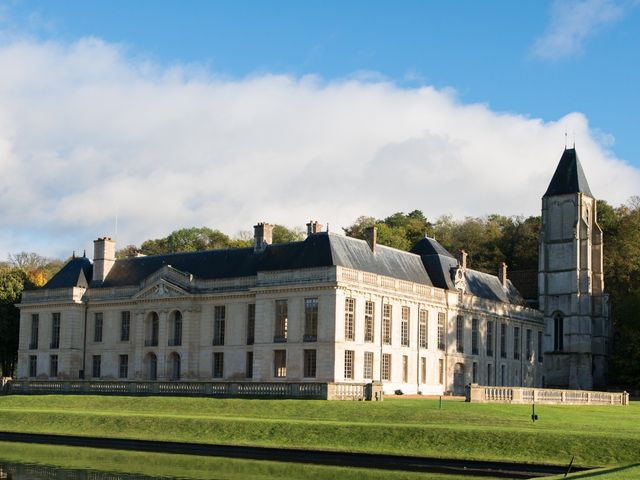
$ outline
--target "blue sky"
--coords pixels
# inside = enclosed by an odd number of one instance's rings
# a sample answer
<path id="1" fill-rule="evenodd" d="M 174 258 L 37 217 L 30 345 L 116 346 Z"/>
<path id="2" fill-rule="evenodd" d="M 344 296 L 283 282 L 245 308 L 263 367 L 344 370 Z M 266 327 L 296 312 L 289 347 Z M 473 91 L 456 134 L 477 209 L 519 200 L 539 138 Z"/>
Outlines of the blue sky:
<path id="1" fill-rule="evenodd" d="M 564 147 L 564 134 L 575 144 L 595 195 L 617 206 L 640 192 L 640 138 L 637 134 L 640 75 L 640 0 L 620 0 L 407 2 L 353 1 L 196 2 L 0 0 L 0 258 L 22 249 L 64 258 L 73 250 L 91 249 L 91 240 L 99 236 L 117 234 L 119 246 L 165 235 L 177 228 L 204 225 L 241 236 L 258 220 L 300 227 L 312 217 L 338 231 L 361 215 L 383 217 L 397 211 L 423 210 L 429 218 L 489 214 L 534 215 Z"/>

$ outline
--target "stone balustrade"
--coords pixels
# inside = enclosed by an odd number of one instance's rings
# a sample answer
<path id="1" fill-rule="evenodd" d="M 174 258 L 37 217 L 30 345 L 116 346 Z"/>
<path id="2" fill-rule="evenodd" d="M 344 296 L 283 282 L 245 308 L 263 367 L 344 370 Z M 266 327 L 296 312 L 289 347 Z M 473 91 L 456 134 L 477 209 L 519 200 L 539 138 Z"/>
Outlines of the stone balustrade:
<path id="1" fill-rule="evenodd" d="M 481 403 L 502 403 L 525 404 L 555 404 L 578 405 L 629 405 L 629 394 L 625 392 L 610 392 L 554 389 L 523 387 L 483 386 L 473 384 L 467 388 L 467 401 Z"/>

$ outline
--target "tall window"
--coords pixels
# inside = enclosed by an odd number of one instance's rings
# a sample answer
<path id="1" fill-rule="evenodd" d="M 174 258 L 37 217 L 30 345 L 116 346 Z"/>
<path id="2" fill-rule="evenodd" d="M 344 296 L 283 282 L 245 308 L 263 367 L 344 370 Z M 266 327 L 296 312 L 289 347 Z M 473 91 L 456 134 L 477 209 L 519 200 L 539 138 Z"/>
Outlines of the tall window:
<path id="1" fill-rule="evenodd" d="M 409 326 L 410 318 L 410 308 L 404 305 L 401 310 L 401 345 L 409 347 L 409 340 L 410 324 Z"/>
<path id="2" fill-rule="evenodd" d="M 493 386 L 493 368 L 492 364 L 489 363 L 487 366 L 487 385 L 491 386 L 492 384 Z"/>
<path id="3" fill-rule="evenodd" d="M 287 300 L 276 300 L 275 305 L 275 323 L 274 342 L 286 342 L 288 334 L 288 304 Z"/>
<path id="4" fill-rule="evenodd" d="M 318 298 L 310 298 L 305 300 L 305 333 L 303 337 L 304 341 L 317 341 L 318 313 Z"/>
<path id="5" fill-rule="evenodd" d="M 520 359 L 521 350 L 520 347 L 520 328 L 518 327 L 514 327 L 514 359 Z"/>
<path id="6" fill-rule="evenodd" d="M 311 349 L 309 350 L 304 350 L 304 356 L 303 361 L 304 369 L 303 373 L 304 377 L 308 378 L 312 378 L 316 377 L 316 349 Z"/>
<path id="7" fill-rule="evenodd" d="M 391 354 L 382 354 L 381 377 L 382 381 L 383 380 L 391 381 Z"/>
<path id="8" fill-rule="evenodd" d="M 438 312 L 438 324 L 437 333 L 438 349 L 444 351 L 445 349 L 445 312 Z"/>
<path id="9" fill-rule="evenodd" d="M 249 304 L 247 311 L 247 328 L 246 335 L 247 333 L 246 341 L 247 345 L 253 345 L 255 340 L 255 326 L 256 304 Z"/>
<path id="10" fill-rule="evenodd" d="M 214 324 L 213 345 L 224 345 L 225 341 L 226 314 L 226 310 L 225 306 L 214 306 Z"/>
<path id="11" fill-rule="evenodd" d="M 274 350 L 274 377 L 281 378 L 286 377 L 287 373 L 286 354 L 286 350 Z"/>
<path id="12" fill-rule="evenodd" d="M 148 321 L 147 339 L 145 341 L 145 346 L 158 346 L 159 334 L 159 318 L 157 312 L 152 312 Z"/>
<path id="13" fill-rule="evenodd" d="M 58 375 L 58 355 L 50 355 L 50 377 L 57 377 Z"/>
<path id="14" fill-rule="evenodd" d="M 392 344 L 392 304 L 383 304 L 382 329 L 382 340 L 384 344 Z"/>
<path id="15" fill-rule="evenodd" d="M 506 342 L 507 330 L 507 326 L 505 323 L 501 323 L 500 326 L 500 343 L 501 355 L 502 359 L 507 357 Z"/>
<path id="16" fill-rule="evenodd" d="M 127 379 L 128 377 L 128 355 L 124 354 L 125 355 L 119 355 L 119 378 L 122 379 Z"/>
<path id="17" fill-rule="evenodd" d="M 491 357 L 493 356 L 494 330 L 494 321 L 487 321 L 486 342 L 486 352 L 487 356 Z"/>
<path id="18" fill-rule="evenodd" d="M 345 350 L 344 355 L 344 379 L 354 379 L 354 350 Z"/>
<path id="19" fill-rule="evenodd" d="M 421 357 L 420 361 L 421 369 L 421 382 L 422 384 L 426 384 L 426 376 L 427 368 L 426 361 L 426 357 Z"/>
<path id="20" fill-rule="evenodd" d="M 213 352 L 213 378 L 223 378 L 224 372 L 224 352 Z"/>
<path id="21" fill-rule="evenodd" d="M 531 361 L 533 357 L 533 347 L 532 330 L 527 328 L 526 333 L 526 355 L 527 361 Z"/>
<path id="22" fill-rule="evenodd" d="M 538 362 L 541 363 L 543 362 L 543 333 L 542 331 L 538 331 L 537 337 L 538 343 L 537 342 L 538 358 Z"/>
<path id="23" fill-rule="evenodd" d="M 444 384 L 444 363 L 443 359 L 439 359 L 439 368 L 438 370 L 439 374 L 438 376 L 439 380 L 439 384 Z"/>
<path id="24" fill-rule="evenodd" d="M 55 349 L 59 348 L 60 341 L 60 337 L 61 313 L 52 313 L 52 330 L 50 348 Z"/>
<path id="25" fill-rule="evenodd" d="M 101 374 L 101 356 L 99 355 L 93 355 L 92 360 L 92 377 L 95 378 L 100 378 Z"/>
<path id="26" fill-rule="evenodd" d="M 478 355 L 479 351 L 478 345 L 479 341 L 479 323 L 478 319 L 473 318 L 475 319 L 472 319 L 472 354 L 474 355 Z"/>
<path id="27" fill-rule="evenodd" d="M 403 354 L 402 359 L 402 379 L 403 383 L 407 383 L 408 381 L 408 356 Z"/>
<path id="28" fill-rule="evenodd" d="M 364 364 L 363 377 L 366 379 L 373 379 L 373 368 L 374 356 L 373 352 L 364 352 Z"/>
<path id="29" fill-rule="evenodd" d="M 130 311 L 123 311 L 121 312 L 120 335 L 120 341 L 129 341 L 130 337 Z"/>
<path id="30" fill-rule="evenodd" d="M 37 356 L 35 355 L 30 355 L 29 358 L 29 377 L 33 377 L 32 378 L 37 376 Z"/>
<path id="31" fill-rule="evenodd" d="M 31 319 L 31 325 L 30 338 L 29 349 L 38 349 L 39 321 L 39 314 L 32 314 Z"/>
<path id="32" fill-rule="evenodd" d="M 246 360 L 245 377 L 248 378 L 252 378 L 253 376 L 253 352 L 251 351 L 246 353 Z"/>
<path id="33" fill-rule="evenodd" d="M 181 312 L 177 311 L 173 315 L 173 338 L 171 339 L 169 344 L 172 346 L 180 346 L 182 342 L 182 316 Z"/>
<path id="34" fill-rule="evenodd" d="M 94 342 L 102 342 L 103 334 L 103 312 L 96 312 L 94 315 Z"/>
<path id="35" fill-rule="evenodd" d="M 354 333 L 355 311 L 355 298 L 346 298 L 345 301 L 345 340 L 352 341 L 354 340 Z"/>
<path id="36" fill-rule="evenodd" d="M 364 325 L 365 329 L 364 334 L 364 338 L 365 342 L 374 342 L 374 322 L 375 304 L 371 301 L 367 301 L 365 304 L 365 321 Z"/>
<path id="37" fill-rule="evenodd" d="M 428 347 L 428 311 L 423 309 L 419 310 L 419 344 L 420 348 L 427 349 Z"/>
<path id="38" fill-rule="evenodd" d="M 472 365 L 472 383 L 477 384 L 478 382 L 478 364 L 477 362 L 473 362 Z"/>
<path id="39" fill-rule="evenodd" d="M 506 384 L 506 366 L 503 364 L 502 363 L 500 373 L 501 371 L 501 386 L 505 386 Z"/>
<path id="40" fill-rule="evenodd" d="M 459 354 L 464 352 L 464 316 L 458 315 L 456 319 L 456 350 Z"/>
<path id="41" fill-rule="evenodd" d="M 554 351 L 564 351 L 564 316 L 560 313 L 556 313 L 553 318 L 554 320 Z"/>

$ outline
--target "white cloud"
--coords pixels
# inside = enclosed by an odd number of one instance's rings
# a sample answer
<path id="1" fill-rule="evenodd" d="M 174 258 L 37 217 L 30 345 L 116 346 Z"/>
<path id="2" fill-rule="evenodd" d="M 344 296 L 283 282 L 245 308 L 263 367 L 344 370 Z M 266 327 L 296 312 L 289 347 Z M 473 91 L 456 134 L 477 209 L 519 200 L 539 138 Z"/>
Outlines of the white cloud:
<path id="1" fill-rule="evenodd" d="M 0 259 L 10 252 L 29 250 L 60 256 L 91 247 L 91 239 L 114 232 L 115 215 L 119 215 L 118 240 L 120 246 L 162 236 L 179 227 L 207 225 L 233 234 L 263 220 L 295 226 L 314 218 L 338 231 L 362 213 L 382 217 L 396 211 L 423 210 L 430 218 L 447 212 L 459 217 L 490 213 L 537 214 L 545 190 L 561 154 L 565 131 L 575 132 L 579 152 L 595 194 L 617 205 L 640 191 L 640 172 L 617 158 L 600 143 L 605 133 L 591 130 L 586 116 L 574 112 L 554 122 L 492 111 L 487 105 L 461 103 L 453 91 L 430 88 L 401 88 L 385 80 L 355 77 L 329 83 L 313 76 L 259 75 L 241 79 L 219 78 L 197 68 L 177 65 L 167 68 L 129 57 L 120 48 L 91 38 L 72 44 L 13 41 L 0 47 L 0 189 Z"/>
<path id="2" fill-rule="evenodd" d="M 531 51 L 534 56 L 544 60 L 555 60 L 581 53 L 585 41 L 597 33 L 604 27 L 617 21 L 624 15 L 626 10 L 634 5 L 635 2 L 610 0 L 555 0 L 551 9 L 551 20 L 544 35 L 536 40 Z"/>

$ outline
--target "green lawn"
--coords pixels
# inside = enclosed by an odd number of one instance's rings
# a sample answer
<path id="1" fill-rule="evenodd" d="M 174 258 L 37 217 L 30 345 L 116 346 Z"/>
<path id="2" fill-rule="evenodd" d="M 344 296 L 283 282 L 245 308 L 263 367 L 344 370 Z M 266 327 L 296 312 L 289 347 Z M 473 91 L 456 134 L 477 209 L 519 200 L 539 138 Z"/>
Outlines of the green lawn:
<path id="1" fill-rule="evenodd" d="M 459 401 L 446 401 L 440 411 L 437 400 L 411 399 L 388 399 L 383 402 L 330 402 L 324 401 L 215 399 L 159 397 L 56 396 L 0 396 L 0 422 L 2 430 L 44 433 L 54 433 L 244 445 L 279 446 L 474 459 L 487 459 L 567 464 L 575 454 L 575 464 L 587 466 L 614 466 L 639 463 L 640 459 L 640 403 L 634 401 L 629 407 L 536 406 L 539 421 L 534 424 L 530 421 L 531 406 L 488 404 L 471 404 Z"/>

